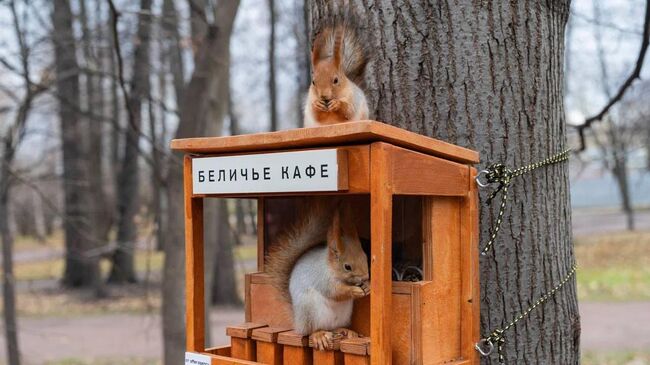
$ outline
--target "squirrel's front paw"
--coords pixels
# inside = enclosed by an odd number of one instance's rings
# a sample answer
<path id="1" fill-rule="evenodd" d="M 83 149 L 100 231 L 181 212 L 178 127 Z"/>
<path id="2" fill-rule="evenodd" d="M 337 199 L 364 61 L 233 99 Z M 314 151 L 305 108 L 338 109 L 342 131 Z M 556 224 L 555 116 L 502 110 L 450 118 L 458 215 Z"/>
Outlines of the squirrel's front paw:
<path id="1" fill-rule="evenodd" d="M 364 291 L 364 295 L 369 295 L 370 293 L 370 282 L 368 281 L 364 281 L 363 283 L 358 286 Z"/>
<path id="2" fill-rule="evenodd" d="M 355 299 L 364 297 L 369 294 L 369 288 L 367 284 L 362 284 L 361 286 L 350 286 L 349 292 L 351 297 Z"/>
<path id="3" fill-rule="evenodd" d="M 339 335 L 345 338 L 357 338 L 361 336 L 356 332 L 350 329 L 345 328 L 341 327 L 343 328 L 337 328 L 337 329 L 333 331 L 335 335 Z"/>
<path id="4" fill-rule="evenodd" d="M 333 332 L 325 331 L 319 331 L 312 333 L 309 337 L 310 341 L 313 347 L 320 351 L 332 350 L 334 345 L 334 336 Z"/>
<path id="5" fill-rule="evenodd" d="M 323 112 L 327 112 L 328 110 L 328 104 L 324 101 L 321 99 L 316 99 L 312 104 L 312 105 L 315 109 Z"/>
<path id="6" fill-rule="evenodd" d="M 340 109 L 341 105 L 341 101 L 337 99 L 334 99 L 330 101 L 328 105 L 328 110 L 332 112 L 338 111 Z"/>

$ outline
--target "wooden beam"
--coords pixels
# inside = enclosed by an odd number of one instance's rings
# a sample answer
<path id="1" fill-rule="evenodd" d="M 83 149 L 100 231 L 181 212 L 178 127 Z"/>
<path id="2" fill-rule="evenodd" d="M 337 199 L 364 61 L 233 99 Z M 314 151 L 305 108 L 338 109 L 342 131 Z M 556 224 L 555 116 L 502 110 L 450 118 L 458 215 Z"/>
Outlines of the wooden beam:
<path id="1" fill-rule="evenodd" d="M 391 320 L 392 280 L 391 276 L 392 264 L 392 178 L 392 161 L 388 152 L 389 145 L 379 142 L 371 144 L 371 197 L 371 272 L 370 317 L 371 359 L 371 365 L 390 365 L 392 361 L 391 334 Z"/>
<path id="2" fill-rule="evenodd" d="M 184 194 L 185 216 L 185 243 L 186 265 L 186 350 L 193 352 L 203 352 L 205 348 L 205 335 L 204 320 L 205 316 L 204 301 L 204 258 L 203 249 L 204 245 L 203 226 L 203 198 L 192 198 L 192 168 L 191 157 L 184 156 Z"/>
<path id="3" fill-rule="evenodd" d="M 461 352 L 463 359 L 469 360 L 469 364 L 478 365 L 480 361 L 477 351 L 473 347 L 480 337 L 480 310 L 479 257 L 478 247 L 479 243 L 479 233 L 478 190 L 474 178 L 478 172 L 473 168 L 469 168 L 469 183 L 470 189 L 466 198 L 461 201 L 461 273 L 462 277 L 461 296 Z"/>

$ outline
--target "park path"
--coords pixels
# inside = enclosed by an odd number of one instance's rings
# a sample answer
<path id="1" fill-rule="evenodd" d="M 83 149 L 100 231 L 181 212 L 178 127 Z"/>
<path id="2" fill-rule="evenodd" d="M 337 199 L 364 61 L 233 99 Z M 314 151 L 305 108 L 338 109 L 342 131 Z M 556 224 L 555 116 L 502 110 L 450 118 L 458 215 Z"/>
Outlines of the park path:
<path id="1" fill-rule="evenodd" d="M 71 318 L 23 318 L 19 320 L 21 345 L 25 365 L 40 365 L 49 360 L 69 358 L 124 358 L 135 357 L 156 359 L 161 357 L 160 319 L 158 315 L 142 315 L 117 314 L 111 315 Z M 582 349 L 602 351 L 641 350 L 650 348 L 650 302 L 614 303 L 596 303 L 584 302 L 579 304 L 582 321 Z M 215 309 L 211 319 L 212 333 L 214 337 L 211 343 L 217 345 L 227 343 L 224 326 L 242 322 L 244 317 L 242 309 Z M 0 359 L 4 359 L 4 339 L 0 337 Z"/>

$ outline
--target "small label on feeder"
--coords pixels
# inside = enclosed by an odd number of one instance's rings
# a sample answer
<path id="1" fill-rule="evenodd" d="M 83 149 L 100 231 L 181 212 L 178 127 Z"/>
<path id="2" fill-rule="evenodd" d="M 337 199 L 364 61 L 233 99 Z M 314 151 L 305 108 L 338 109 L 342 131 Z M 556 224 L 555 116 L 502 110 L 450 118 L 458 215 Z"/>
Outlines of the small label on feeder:
<path id="1" fill-rule="evenodd" d="M 340 173 L 341 164 L 347 166 L 347 161 L 339 157 L 348 157 L 339 155 L 344 152 L 334 149 L 244 155 L 234 156 L 193 158 L 192 162 L 193 194 L 259 193 L 327 191 L 335 191 L 347 189 L 347 178 L 342 184 L 339 180 L 340 175 L 347 177 L 347 171 Z"/>
<path id="2" fill-rule="evenodd" d="M 185 365 L 211 365 L 211 358 L 208 356 L 200 354 L 188 352 L 186 352 L 185 355 Z"/>

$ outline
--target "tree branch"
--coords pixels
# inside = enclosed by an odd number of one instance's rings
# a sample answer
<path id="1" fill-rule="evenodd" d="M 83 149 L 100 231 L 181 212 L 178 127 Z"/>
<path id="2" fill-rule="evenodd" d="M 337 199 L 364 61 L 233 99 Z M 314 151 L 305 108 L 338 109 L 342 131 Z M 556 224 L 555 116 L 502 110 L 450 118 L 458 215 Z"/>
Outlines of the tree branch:
<path id="1" fill-rule="evenodd" d="M 609 101 L 598 114 L 595 115 L 586 119 L 584 123 L 580 125 L 574 126 L 579 134 L 580 146 L 577 152 L 581 152 L 586 149 L 585 130 L 590 127 L 595 122 L 602 120 L 612 107 L 621 100 L 626 92 L 631 86 L 635 80 L 640 78 L 640 74 L 642 69 L 645 57 L 650 41 L 650 0 L 646 0 L 646 7 L 643 34 L 641 46 L 635 67 L 632 72 L 621 86 L 618 91 Z"/>

